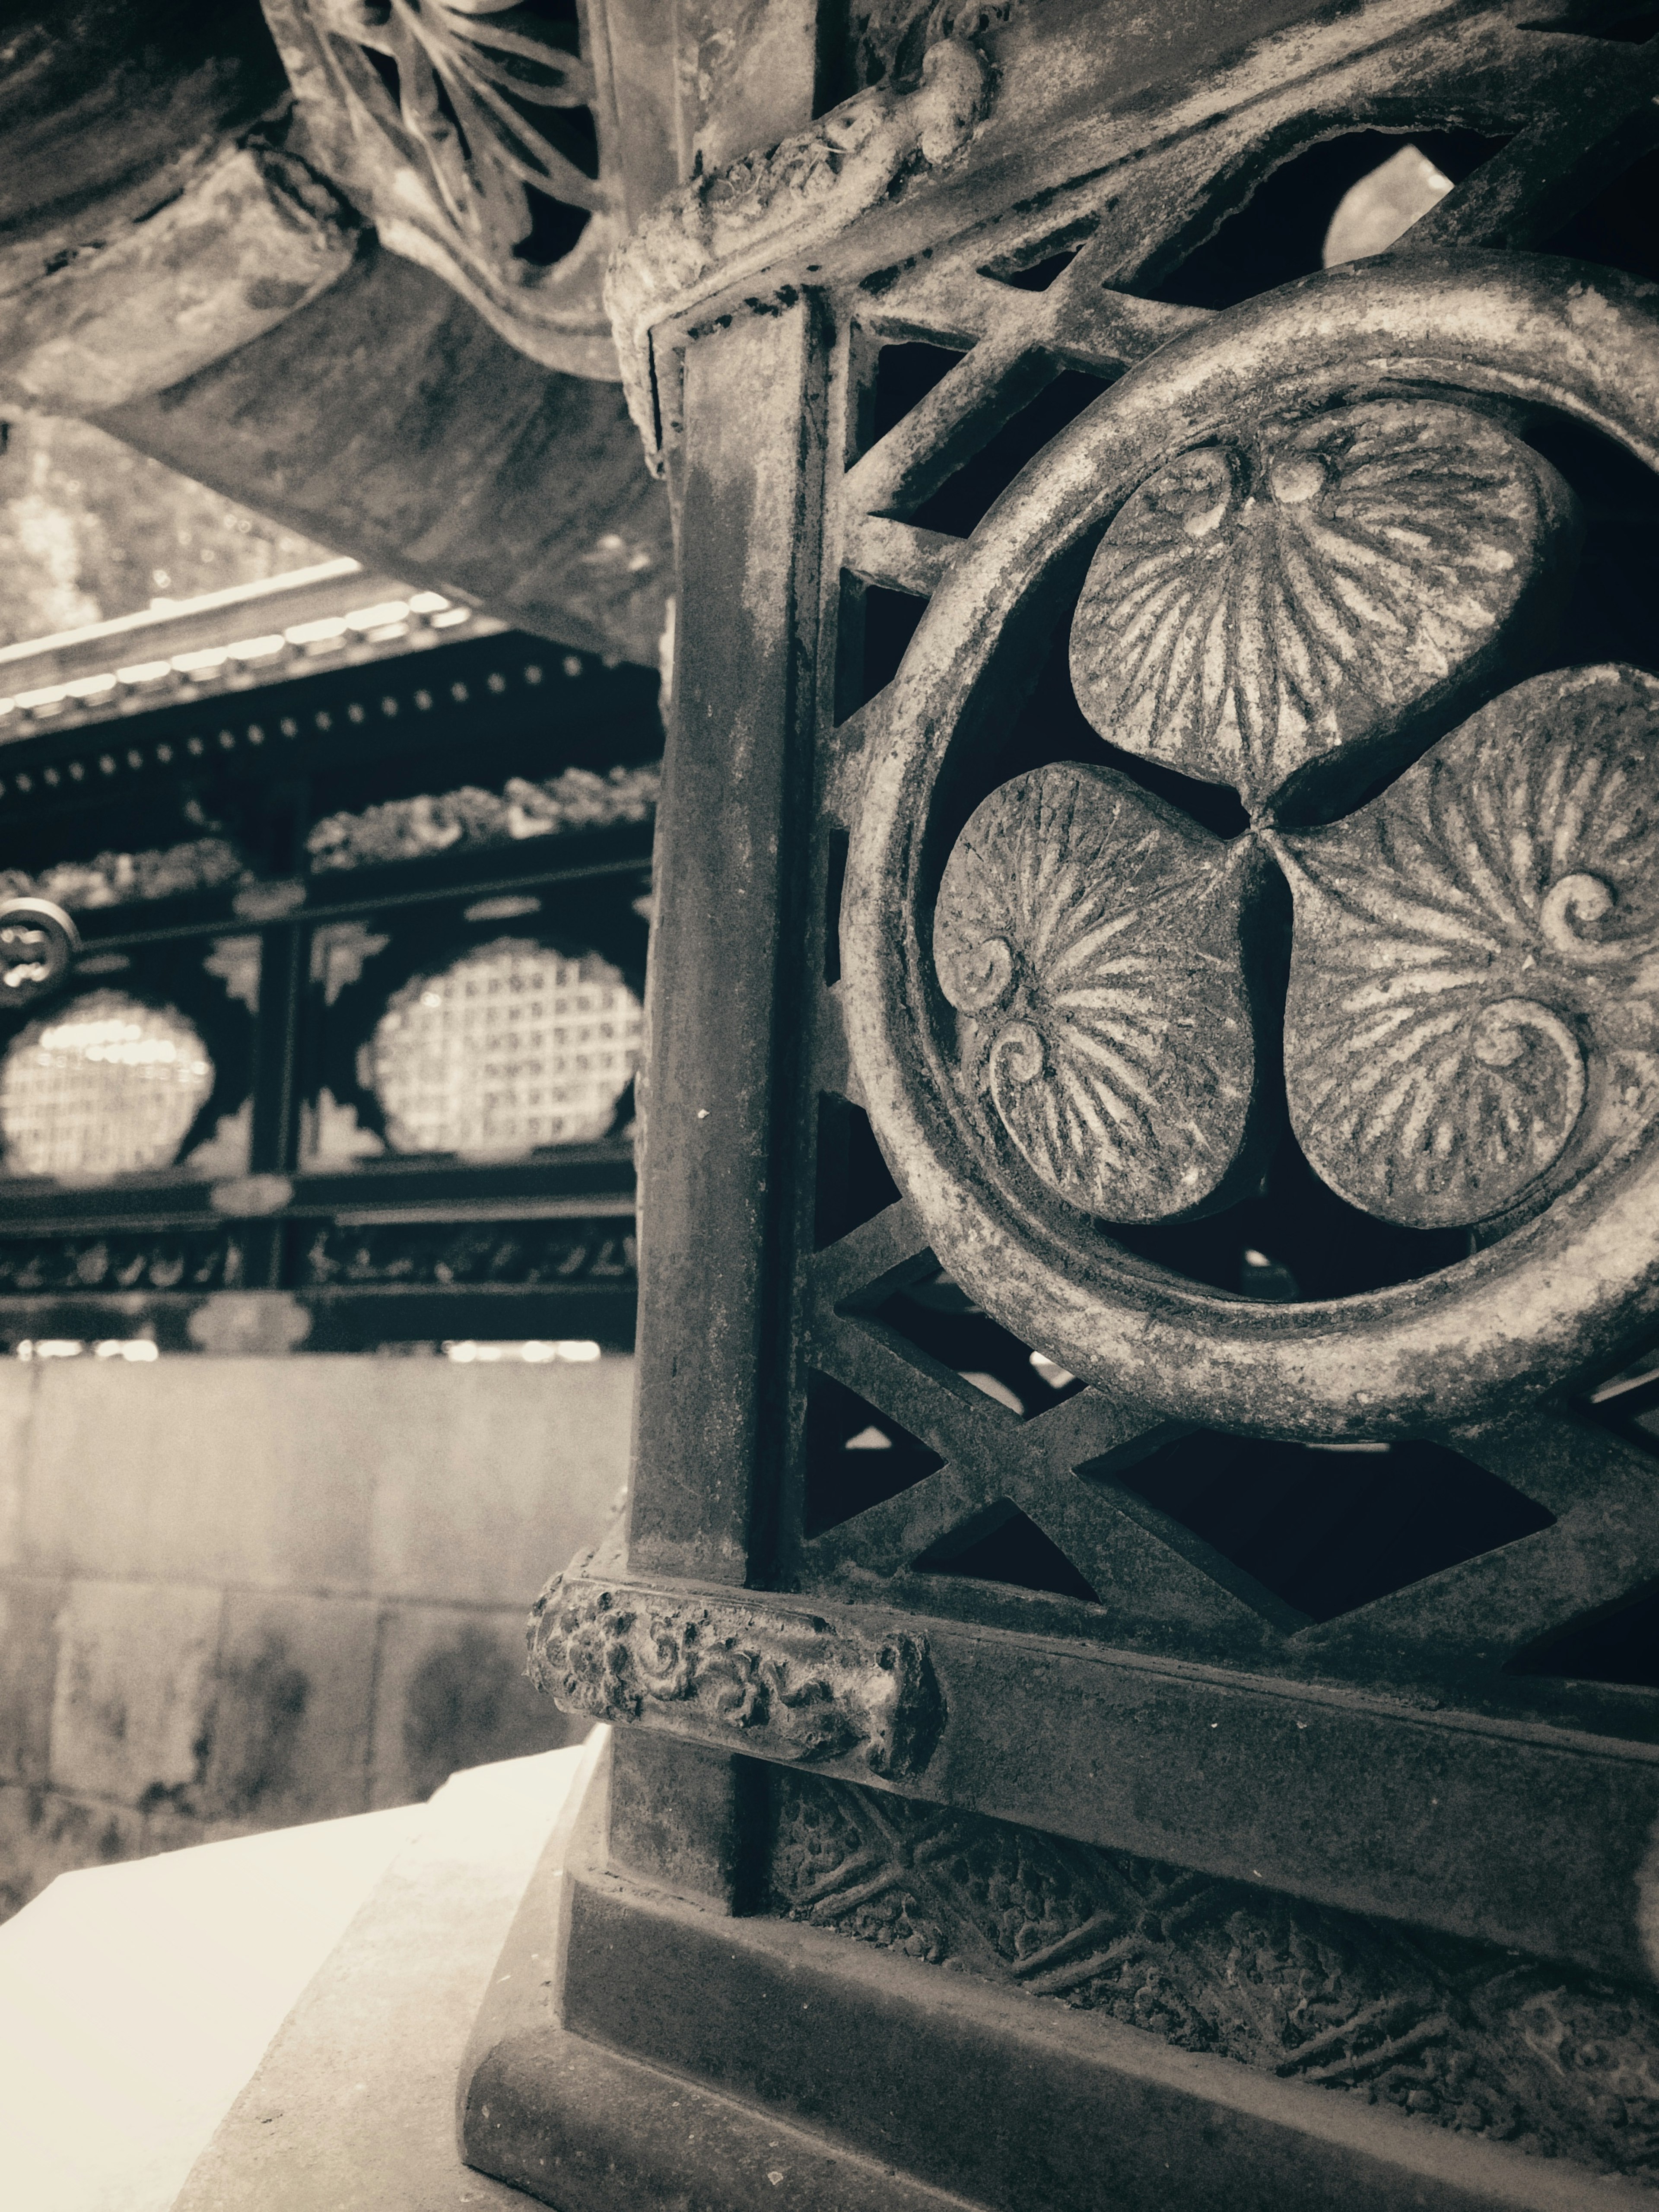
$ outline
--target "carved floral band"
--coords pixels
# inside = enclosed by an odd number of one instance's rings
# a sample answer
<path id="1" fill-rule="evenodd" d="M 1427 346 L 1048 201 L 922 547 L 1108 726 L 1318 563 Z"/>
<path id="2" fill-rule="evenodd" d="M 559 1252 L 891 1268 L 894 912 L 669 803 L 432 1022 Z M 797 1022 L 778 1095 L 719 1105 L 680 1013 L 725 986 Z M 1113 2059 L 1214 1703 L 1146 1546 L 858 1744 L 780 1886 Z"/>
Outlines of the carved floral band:
<path id="1" fill-rule="evenodd" d="M 1331 1188 L 1376 1217 L 1419 1227 L 1486 1223 L 1547 1203 L 1567 1165 L 1601 1155 L 1652 1109 L 1659 989 L 1659 681 L 1635 668 L 1601 666 L 1534 677 L 1479 707 L 1502 671 L 1546 645 L 1575 564 L 1579 525 L 1569 489 L 1503 422 L 1468 407 L 1393 398 L 1341 408 L 1236 444 L 1193 450 L 1145 482 L 1121 508 L 1098 546 L 1071 630 L 1073 686 L 1095 728 L 1123 752 L 1239 792 L 1251 826 L 1224 841 L 1110 768 L 1059 763 L 1005 782 L 975 810 L 946 861 L 933 920 L 935 973 L 957 1018 L 957 1085 L 987 1139 L 1075 1208 L 1109 1221 L 1170 1220 L 1223 1204 L 1261 1168 L 1279 1046 L 1273 876 L 1288 881 L 1294 914 L 1282 1043 L 1285 1101 L 1297 1142 Z"/>
<path id="2" fill-rule="evenodd" d="M 919 1773 L 927 1765 L 944 1724 L 945 1709 L 924 1636 L 900 1628 L 888 1633 L 830 1625 L 816 1614 L 618 1587 L 589 1573 L 592 1553 L 584 1553 L 545 1587 L 530 1615 L 528 1672 L 562 1711 L 613 1723 L 644 1720 L 658 1729 L 728 1749 L 749 1748 L 783 1762 L 854 1760 L 859 1770 L 896 1779 Z"/>

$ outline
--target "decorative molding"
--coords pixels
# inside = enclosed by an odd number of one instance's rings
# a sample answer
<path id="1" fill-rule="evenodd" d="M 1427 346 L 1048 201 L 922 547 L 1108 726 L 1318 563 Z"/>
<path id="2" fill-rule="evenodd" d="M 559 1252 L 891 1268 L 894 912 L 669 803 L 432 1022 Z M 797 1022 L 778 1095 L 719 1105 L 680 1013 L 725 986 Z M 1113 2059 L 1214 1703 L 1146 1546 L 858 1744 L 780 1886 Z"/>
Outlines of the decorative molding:
<path id="1" fill-rule="evenodd" d="M 760 271 L 782 253 L 799 254 L 817 237 L 832 238 L 865 210 L 896 198 L 961 158 L 992 104 L 992 72 L 969 40 L 953 36 L 931 46 L 923 58 L 920 83 L 908 91 L 878 87 L 858 94 L 815 121 L 809 130 L 698 179 L 651 213 L 611 264 L 605 291 L 628 403 L 654 471 L 661 474 L 663 438 L 652 367 L 650 329 L 660 319 L 692 313 L 701 301 Z"/>
<path id="2" fill-rule="evenodd" d="M 1423 1227 L 1487 1222 L 1527 1200 L 1541 1205 L 1559 1185 L 1549 1176 L 1585 1119 L 1598 1149 L 1640 1127 L 1659 1102 L 1659 680 L 1637 669 L 1605 666 L 1536 678 L 1498 698 L 1349 820 L 1279 843 L 1293 889 L 1297 924 L 1285 1019 L 1287 1089 L 1292 1127 L 1315 1169 L 1349 1201 L 1385 1218 Z"/>
<path id="3" fill-rule="evenodd" d="M 1469 692 L 1499 667 L 1518 618 L 1535 650 L 1575 565 L 1578 530 L 1574 495 L 1551 465 L 1498 423 L 1468 409 L 1422 400 L 1374 400 L 1188 450 L 1142 483 L 1114 519 L 1094 556 L 1072 629 L 1071 665 L 1079 701 L 1109 742 L 1205 781 L 1233 785 L 1252 814 L 1321 782 L 1320 768 L 1355 788 L 1407 722 Z"/>
<path id="4" fill-rule="evenodd" d="M 923 1636 L 902 1630 L 883 1638 L 836 1628 L 815 1615 L 621 1587 L 591 1577 L 584 1571 L 593 1555 L 586 1553 L 544 1589 L 531 1613 L 528 1672 L 563 1711 L 613 1723 L 641 1723 L 730 1749 L 750 1742 L 768 1759 L 793 1762 L 857 1759 L 874 1773 L 897 1779 L 917 1775 L 926 1768 L 943 1726 L 944 1709 Z"/>
<path id="5" fill-rule="evenodd" d="M 1659 1997 L 1516 1953 L 1322 1907 L 1245 1882 L 1228 1881 L 969 1813 L 945 1810 L 825 1778 L 796 1773 L 781 1777 L 770 1864 L 770 1911 L 938 1966 L 956 1966 L 1139 2029 L 1182 2050 L 1214 2051 L 1254 2069 L 1394 2107 L 1442 2127 L 1596 2168 L 1659 2181 Z"/>
<path id="6" fill-rule="evenodd" d="M 957 840 L 945 867 L 933 918 L 933 955 L 940 987 L 959 1015 L 957 1080 L 969 1101 L 985 1099 L 1032 1172 L 1071 1205 L 1117 1221 L 1171 1218 L 1212 1203 L 1244 1150 L 1255 1078 L 1253 1028 L 1240 936 L 1243 900 L 1257 855 L 1245 842 L 1231 846 L 1111 770 L 1060 763 L 1012 779 L 981 803 Z"/>
<path id="7" fill-rule="evenodd" d="M 343 811 L 323 817 L 307 839 L 309 866 L 314 874 L 419 858 L 457 846 L 477 849 L 540 836 L 651 822 L 654 816 L 661 778 L 660 763 L 615 767 L 604 773 L 575 767 L 539 781 L 510 778 L 501 795 L 472 785 L 441 793 L 382 802 L 359 812 Z"/>

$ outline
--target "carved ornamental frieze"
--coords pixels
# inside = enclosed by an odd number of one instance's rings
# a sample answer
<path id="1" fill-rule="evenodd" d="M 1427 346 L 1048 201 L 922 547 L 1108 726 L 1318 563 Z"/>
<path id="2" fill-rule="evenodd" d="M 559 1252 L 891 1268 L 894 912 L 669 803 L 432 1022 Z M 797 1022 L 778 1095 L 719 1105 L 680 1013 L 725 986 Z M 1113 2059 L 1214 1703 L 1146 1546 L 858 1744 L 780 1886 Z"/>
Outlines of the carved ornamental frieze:
<path id="1" fill-rule="evenodd" d="M 714 1599 L 666 1599 L 660 1593 L 608 1583 L 587 1572 L 588 1554 L 545 1588 L 532 1613 L 529 1632 L 530 1678 L 564 1711 L 612 1723 L 646 1721 L 656 1728 L 729 1750 L 745 1749 L 785 1762 L 853 1762 L 856 1770 L 899 1780 L 922 1771 L 936 1746 L 945 1714 L 923 1636 L 901 1630 L 888 1635 L 836 1629 L 815 1615 Z"/>
<path id="2" fill-rule="evenodd" d="M 1317 1436 L 1390 1430 L 1487 1406 L 1522 1377 L 1535 1385 L 1613 1347 L 1659 1299 L 1659 680 L 1636 667 L 1552 665 L 1554 625 L 1575 574 L 1582 529 L 1571 490 L 1526 434 L 1533 396 L 1594 422 L 1650 461 L 1659 431 L 1653 302 L 1626 280 L 1544 260 L 1425 258 L 1330 272 L 1225 314 L 1132 370 L 1042 453 L 988 518 L 930 604 L 872 744 L 849 872 L 842 943 L 852 1048 L 878 1135 L 944 1265 L 1007 1325 L 1074 1371 L 1172 1412 Z M 1407 1229 L 1468 1231 L 1468 1258 L 1364 1298 L 1264 1309 L 1132 1258 L 1113 1226 L 1180 1222 L 1255 1193 L 1287 1128 L 1316 1176 L 1362 1213 Z M 995 776 L 1014 705 L 1046 638 L 1066 651 L 1074 696 L 1106 750 Z M 1202 795 L 1215 786 L 1237 793 L 1236 823 Z"/>

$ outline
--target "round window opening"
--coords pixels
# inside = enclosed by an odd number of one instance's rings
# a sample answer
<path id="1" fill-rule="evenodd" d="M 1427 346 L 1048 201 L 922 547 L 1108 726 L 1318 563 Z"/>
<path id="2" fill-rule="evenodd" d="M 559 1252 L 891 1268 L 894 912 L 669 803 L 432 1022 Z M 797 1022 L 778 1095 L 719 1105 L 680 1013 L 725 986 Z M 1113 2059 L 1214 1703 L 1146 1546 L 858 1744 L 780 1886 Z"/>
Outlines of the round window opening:
<path id="1" fill-rule="evenodd" d="M 170 1166 L 213 1087 L 216 1072 L 203 1040 L 192 1025 L 173 1009 L 157 1009 L 118 992 L 96 992 L 75 1000 L 25 1028 L 11 1042 L 0 1062 L 0 1131 L 4 1134 L 6 1166 L 14 1173 L 54 1176 L 104 1176 Z"/>
<path id="2" fill-rule="evenodd" d="M 440 974 L 414 977 L 392 997 L 375 1029 L 370 1049 L 373 1088 L 386 1115 L 388 1140 L 400 1152 L 450 1152 L 473 1158 L 521 1156 L 543 1146 L 595 1141 L 609 1133 L 640 1055 L 643 1009 L 617 968 L 593 953 L 571 958 L 532 940 L 501 939 L 465 955 Z"/>

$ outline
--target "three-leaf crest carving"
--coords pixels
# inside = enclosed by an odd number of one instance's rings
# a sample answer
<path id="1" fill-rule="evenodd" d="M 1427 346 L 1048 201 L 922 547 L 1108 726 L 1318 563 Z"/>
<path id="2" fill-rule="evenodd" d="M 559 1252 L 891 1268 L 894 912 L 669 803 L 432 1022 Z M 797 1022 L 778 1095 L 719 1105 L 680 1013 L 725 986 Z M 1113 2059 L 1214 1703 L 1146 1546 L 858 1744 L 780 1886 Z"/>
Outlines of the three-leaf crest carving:
<path id="1" fill-rule="evenodd" d="M 989 1145 L 1070 1206 L 1111 1222 L 1170 1220 L 1224 1203 L 1257 1159 L 1280 1094 L 1297 1142 L 1336 1193 L 1376 1217 L 1421 1228 L 1492 1223 L 1534 1209 L 1652 1107 L 1659 1049 L 1659 680 L 1632 667 L 1601 666 L 1537 676 L 1490 695 L 1546 642 L 1577 556 L 1573 496 L 1549 465 L 1494 416 L 1441 402 L 1380 398 L 1182 454 L 1139 486 L 1109 525 L 1094 557 L 1071 629 L 1073 688 L 1096 729 L 1121 751 L 1238 791 L 1250 827 L 1219 838 L 1115 768 L 1060 762 L 1005 782 L 974 811 L 946 860 L 933 915 L 934 972 L 956 1018 L 955 1081 Z M 1288 880 L 1292 912 L 1288 978 L 1272 954 L 1274 876 Z"/>

